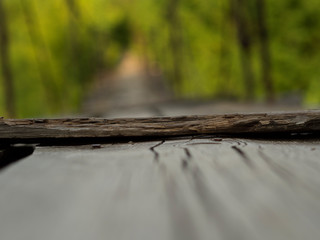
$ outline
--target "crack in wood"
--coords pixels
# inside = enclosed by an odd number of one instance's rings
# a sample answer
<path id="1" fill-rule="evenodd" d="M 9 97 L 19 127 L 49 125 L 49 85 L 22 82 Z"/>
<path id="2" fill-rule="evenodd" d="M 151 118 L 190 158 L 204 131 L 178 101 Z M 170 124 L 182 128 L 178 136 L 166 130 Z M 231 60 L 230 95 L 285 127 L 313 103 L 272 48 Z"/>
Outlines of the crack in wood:
<path id="1" fill-rule="evenodd" d="M 235 146 L 230 147 L 241 156 L 241 157 L 244 161 L 244 162 L 249 168 L 254 169 L 255 167 L 252 161 L 243 150 L 242 151 L 239 147 Z"/>
<path id="2" fill-rule="evenodd" d="M 188 168 L 189 164 L 188 162 L 190 162 L 192 158 L 192 155 L 189 149 L 187 148 L 183 148 L 185 153 L 186 157 L 184 157 L 181 159 L 181 163 L 182 169 L 184 169 Z"/>
<path id="3" fill-rule="evenodd" d="M 192 155 L 189 149 L 188 148 L 184 148 L 184 150 L 188 160 L 191 160 L 192 156 Z"/>
<path id="4" fill-rule="evenodd" d="M 197 143 L 189 143 L 185 145 L 204 145 L 202 144 L 207 145 L 212 145 L 221 144 L 217 142 L 199 142 Z"/>
<path id="5" fill-rule="evenodd" d="M 237 239 L 246 240 L 245 236 L 243 236 L 243 232 L 238 224 L 228 217 L 228 215 L 224 212 L 229 210 L 225 208 L 218 195 L 214 194 L 210 189 L 205 178 L 204 174 L 200 168 L 194 163 L 188 168 L 185 175 L 190 183 L 190 186 L 194 192 L 206 216 L 210 219 L 220 219 L 216 223 L 220 234 L 223 238 L 228 239 Z M 232 226 L 233 231 L 229 231 L 229 226 Z"/>
<path id="6" fill-rule="evenodd" d="M 162 140 L 162 141 L 151 147 L 148 149 L 154 154 L 154 158 L 155 162 L 159 162 L 159 153 L 154 149 L 160 146 L 165 143 L 165 140 Z"/>
<path id="7" fill-rule="evenodd" d="M 188 207 L 176 180 L 176 176 L 173 176 L 167 173 L 164 184 L 167 195 L 169 212 L 171 217 L 168 219 L 171 221 L 172 229 L 174 237 L 173 239 L 182 240 L 190 240 L 199 239 L 194 221 L 194 219 L 191 215 L 190 211 Z"/>

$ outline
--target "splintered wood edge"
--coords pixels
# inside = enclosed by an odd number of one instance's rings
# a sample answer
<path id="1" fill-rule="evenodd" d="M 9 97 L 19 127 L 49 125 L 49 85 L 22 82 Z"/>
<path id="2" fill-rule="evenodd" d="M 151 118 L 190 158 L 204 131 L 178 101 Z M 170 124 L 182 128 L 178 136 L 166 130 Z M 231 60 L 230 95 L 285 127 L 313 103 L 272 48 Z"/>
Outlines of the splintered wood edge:
<path id="1" fill-rule="evenodd" d="M 196 116 L 166 117 L 138 118 L 105 119 L 97 118 L 74 118 L 52 119 L 6 119 L 0 118 L 0 140 L 58 139 L 105 138 L 115 138 L 154 137 L 196 136 L 208 134 L 212 135 L 217 134 L 235 135 L 242 134 L 258 134 L 267 133 L 271 134 L 290 133 L 316 133 L 320 132 L 320 110 L 312 110 L 311 111 L 289 112 L 253 113 L 243 113 Z"/>

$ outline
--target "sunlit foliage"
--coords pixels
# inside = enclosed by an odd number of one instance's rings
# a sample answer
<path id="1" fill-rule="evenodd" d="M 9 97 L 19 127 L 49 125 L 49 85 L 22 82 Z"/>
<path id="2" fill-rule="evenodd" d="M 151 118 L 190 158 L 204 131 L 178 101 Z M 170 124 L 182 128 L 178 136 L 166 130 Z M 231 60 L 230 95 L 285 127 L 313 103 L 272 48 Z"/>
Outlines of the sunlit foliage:
<path id="1" fill-rule="evenodd" d="M 124 53 L 129 50 L 146 57 L 149 62 L 164 74 L 164 80 L 171 86 L 178 97 L 197 98 L 210 98 L 245 99 L 245 83 L 243 77 L 236 29 L 229 0 L 209 0 L 90 0 L 2 0 L 6 10 L 9 24 L 11 66 L 14 78 L 14 85 L 16 96 L 17 117 L 65 114 L 78 108 L 90 84 L 98 72 L 116 67 Z M 320 37 L 320 2 L 316 0 L 267 0 L 266 5 L 266 22 L 270 40 L 271 72 L 277 97 L 289 92 L 301 95 L 306 103 L 316 104 L 320 102 L 320 51 L 319 47 Z M 254 99 L 263 101 L 267 95 L 261 80 L 261 63 L 259 55 L 259 44 L 255 33 L 257 29 L 254 5 L 255 0 L 248 0 L 247 18 L 253 43 L 251 56 L 254 79 Z M 0 97 L 0 114 L 5 112 L 3 98 Z M 1 97 L 4 86 L 0 85 Z"/>

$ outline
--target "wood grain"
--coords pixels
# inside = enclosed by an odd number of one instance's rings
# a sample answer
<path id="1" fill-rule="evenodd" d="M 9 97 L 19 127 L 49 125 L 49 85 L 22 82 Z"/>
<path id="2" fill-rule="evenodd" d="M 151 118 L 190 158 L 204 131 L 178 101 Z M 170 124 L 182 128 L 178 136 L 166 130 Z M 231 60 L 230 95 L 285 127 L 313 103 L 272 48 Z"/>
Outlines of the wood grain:
<path id="1" fill-rule="evenodd" d="M 319 223 L 320 219 L 320 180 L 319 141 L 266 141 L 235 139 L 191 138 L 187 139 L 126 144 L 101 144 L 100 149 L 90 145 L 74 147 L 37 147 L 34 154 L 2 171 L 0 175 L 0 224 L 1 240 L 52 240 L 61 239 L 76 240 L 99 239 L 136 240 L 147 239 L 166 240 L 234 240 L 287 240 L 318 239 L 320 235 Z"/>
<path id="2" fill-rule="evenodd" d="M 0 119 L 0 139 L 54 139 L 77 138 L 117 138 L 140 137 L 164 137 L 212 134 L 230 134 L 230 135 L 247 133 L 251 134 L 272 133 L 312 133 L 320 131 L 320 110 L 316 111 L 290 112 L 269 113 L 235 114 L 230 114 L 206 116 L 193 116 L 171 117 L 115 119 L 82 118 L 70 119 L 23 119 L 19 120 L 11 119 Z"/>

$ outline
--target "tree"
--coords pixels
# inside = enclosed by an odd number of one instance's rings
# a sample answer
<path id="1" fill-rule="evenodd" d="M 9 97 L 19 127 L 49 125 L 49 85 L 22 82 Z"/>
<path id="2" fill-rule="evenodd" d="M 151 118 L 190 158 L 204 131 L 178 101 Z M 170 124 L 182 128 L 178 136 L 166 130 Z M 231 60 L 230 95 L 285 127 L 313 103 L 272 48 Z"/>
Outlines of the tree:
<path id="1" fill-rule="evenodd" d="M 70 21 L 69 25 L 70 45 L 71 50 L 72 62 L 74 64 L 76 63 L 79 56 L 80 47 L 79 44 L 79 28 L 78 24 L 80 17 L 80 12 L 78 8 L 78 6 L 74 0 L 66 0 L 66 2 L 69 14 Z"/>
<path id="2" fill-rule="evenodd" d="M 7 113 L 9 117 L 14 117 L 15 115 L 15 102 L 14 85 L 10 62 L 9 48 L 10 44 L 10 40 L 8 31 L 7 20 L 6 12 L 4 7 L 3 0 L 0 0 L 0 54 L 2 70 L 3 79 L 4 83 L 5 103 Z"/>
<path id="3" fill-rule="evenodd" d="M 179 5 L 179 0 L 168 0 L 167 3 L 167 10 L 166 14 L 169 27 L 169 47 L 171 52 L 172 58 L 172 65 L 173 63 L 171 77 L 173 81 L 174 90 L 176 91 L 180 89 L 181 88 L 182 78 L 182 72 L 181 68 L 182 62 L 182 46 L 181 25 L 180 20 L 178 15 Z"/>
<path id="4" fill-rule="evenodd" d="M 269 38 L 268 32 L 265 19 L 266 16 L 265 11 L 265 0 L 256 0 L 257 26 L 258 24 L 258 35 L 260 43 L 260 49 L 262 73 L 262 81 L 264 85 L 266 96 L 268 102 L 271 103 L 274 101 L 274 90 L 273 81 L 271 73 L 271 59 L 270 55 Z"/>
<path id="5" fill-rule="evenodd" d="M 251 59 L 252 41 L 252 37 L 250 33 L 249 27 L 248 14 L 247 12 L 248 4 L 247 0 L 231 0 L 231 6 L 237 32 L 238 41 L 240 52 L 243 76 L 245 87 L 246 100 L 254 100 L 254 88 L 255 90 L 254 82 L 254 78 L 252 64 Z"/>

